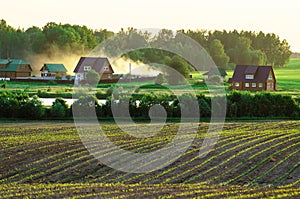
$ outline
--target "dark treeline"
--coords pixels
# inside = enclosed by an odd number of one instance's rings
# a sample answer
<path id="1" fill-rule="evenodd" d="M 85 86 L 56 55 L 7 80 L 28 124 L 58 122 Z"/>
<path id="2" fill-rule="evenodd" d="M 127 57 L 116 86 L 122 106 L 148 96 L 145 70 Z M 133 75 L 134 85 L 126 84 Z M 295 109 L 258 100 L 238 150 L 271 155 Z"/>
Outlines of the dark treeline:
<path id="1" fill-rule="evenodd" d="M 135 61 L 139 60 L 145 63 L 158 63 L 167 64 L 174 55 L 173 53 L 153 48 L 145 49 L 150 46 L 152 47 L 161 46 L 167 44 L 171 41 L 175 44 L 181 43 L 180 34 L 175 34 L 169 30 L 163 29 L 153 37 L 152 33 L 139 31 L 133 28 L 121 29 L 118 33 L 114 33 L 105 29 L 97 30 L 93 30 L 84 26 L 65 24 L 47 23 L 44 27 L 40 28 L 35 26 L 31 27 L 26 30 L 22 29 L 16 29 L 10 26 L 4 20 L 0 20 L 0 58 L 15 58 L 26 59 L 31 53 L 52 56 L 54 50 L 58 49 L 62 52 L 73 52 L 77 54 L 84 54 L 89 52 L 95 48 L 100 42 L 106 41 L 105 50 L 110 55 L 115 56 L 123 52 L 124 49 L 133 49 L 136 47 L 144 47 L 146 48 L 124 53 L 125 55 Z M 286 40 L 281 40 L 278 36 L 273 33 L 266 34 L 262 32 L 242 31 L 213 31 L 199 30 L 195 31 L 191 30 L 180 30 L 176 33 L 183 33 L 196 41 L 207 50 L 213 59 L 217 66 L 225 68 L 233 67 L 236 64 L 248 64 L 263 65 L 268 64 L 277 67 L 284 66 L 288 61 L 291 54 L 290 47 Z M 191 44 L 181 44 L 182 49 L 187 52 L 192 52 L 197 50 Z M 170 46 L 172 49 L 177 47 Z"/>
<path id="2" fill-rule="evenodd" d="M 113 95 L 107 98 L 107 104 L 99 105 L 95 96 L 81 96 L 73 105 L 81 117 L 89 116 L 89 111 L 95 111 L 98 117 L 102 118 L 123 117 L 127 117 L 126 111 L 119 112 L 117 116 L 112 113 L 112 103 L 115 103 L 118 110 L 129 110 L 131 117 L 138 118 L 149 118 L 149 112 L 152 106 L 157 104 L 162 106 L 165 110 L 168 118 L 180 118 L 183 111 L 188 112 L 195 112 L 188 106 L 196 100 L 198 103 L 201 117 L 211 117 L 211 102 L 213 99 L 217 106 L 222 106 L 224 98 L 216 96 L 212 99 L 203 95 L 194 96 L 189 94 L 184 94 L 178 97 L 170 95 L 164 95 L 144 94 L 139 100 L 138 106 L 136 98 L 129 96 L 118 97 L 118 102 Z M 227 94 L 227 107 L 219 107 L 226 108 L 227 112 L 226 116 L 229 118 L 248 117 L 248 118 L 255 117 L 284 117 L 295 118 L 300 116 L 300 108 L 298 103 L 290 96 L 286 96 L 268 93 L 257 93 L 253 95 L 251 93 L 235 91 Z M 21 118 L 34 119 L 61 118 L 72 117 L 72 107 L 69 107 L 62 98 L 57 98 L 51 107 L 45 108 L 40 100 L 36 96 L 30 99 L 27 93 L 14 94 L 10 92 L 4 92 L 0 94 L 0 118 Z M 151 114 L 155 116 L 156 112 Z"/>
<path id="3" fill-rule="evenodd" d="M 51 57 L 54 50 L 58 49 L 62 52 L 71 52 L 79 54 L 83 54 L 89 52 L 98 45 L 98 43 L 113 35 L 115 33 L 105 30 L 98 30 L 94 31 L 84 26 L 65 24 L 48 23 L 42 28 L 37 27 L 35 26 L 31 27 L 26 30 L 22 29 L 16 29 L 7 24 L 5 20 L 0 20 L 0 58 L 7 58 L 9 57 L 14 58 L 25 59 L 31 54 L 43 54 Z"/>
<path id="4" fill-rule="evenodd" d="M 273 33 L 266 34 L 261 31 L 258 33 L 251 31 L 243 31 L 239 32 L 235 30 L 233 31 L 225 31 L 227 30 L 213 32 L 204 30 L 200 30 L 196 31 L 189 30 L 185 32 L 181 31 L 183 32 L 198 42 L 203 46 L 210 51 L 215 62 L 221 65 L 225 63 L 224 59 L 219 58 L 215 59 L 220 53 L 216 53 L 216 56 L 214 56 L 214 52 L 216 52 L 216 46 L 220 46 L 219 49 L 223 47 L 225 52 L 229 57 L 229 63 L 242 64 L 253 64 L 258 65 L 269 64 L 275 67 L 284 66 L 288 61 L 291 54 L 290 47 L 288 43 L 285 39 L 281 41 L 278 36 Z"/>

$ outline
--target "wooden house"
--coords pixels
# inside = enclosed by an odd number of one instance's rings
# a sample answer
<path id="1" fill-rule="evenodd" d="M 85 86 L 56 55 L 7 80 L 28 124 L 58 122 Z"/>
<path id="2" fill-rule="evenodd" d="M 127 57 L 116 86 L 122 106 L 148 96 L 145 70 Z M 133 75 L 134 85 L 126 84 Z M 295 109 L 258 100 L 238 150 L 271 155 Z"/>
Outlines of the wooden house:
<path id="1" fill-rule="evenodd" d="M 51 64 L 48 63 L 44 64 L 40 70 L 41 72 L 41 76 L 44 77 L 48 77 L 63 76 L 61 77 L 66 76 L 67 70 L 63 64 Z"/>
<path id="2" fill-rule="evenodd" d="M 78 82 L 86 80 L 86 74 L 91 70 L 95 70 L 100 76 L 102 81 L 103 80 L 112 79 L 112 74 L 113 76 L 114 71 L 108 59 L 103 57 L 81 57 L 75 69 L 74 68 L 75 78 L 75 82 Z"/>
<path id="3" fill-rule="evenodd" d="M 15 59 L 0 59 L 0 77 L 5 78 L 9 78 L 14 79 L 20 77 L 30 77 L 31 75 L 32 69 L 29 63 L 23 60 Z"/>
<path id="4" fill-rule="evenodd" d="M 257 66 L 241 65 L 237 65 L 235 68 L 233 76 L 229 80 L 228 82 L 232 84 L 230 88 L 232 89 L 239 90 L 277 90 L 277 84 L 275 75 L 272 66 Z"/>

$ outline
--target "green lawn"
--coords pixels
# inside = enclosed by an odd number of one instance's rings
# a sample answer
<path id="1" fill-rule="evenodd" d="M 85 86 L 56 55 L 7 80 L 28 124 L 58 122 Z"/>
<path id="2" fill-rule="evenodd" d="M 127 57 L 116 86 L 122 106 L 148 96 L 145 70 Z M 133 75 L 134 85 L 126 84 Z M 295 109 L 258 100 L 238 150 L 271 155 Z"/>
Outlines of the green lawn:
<path id="1" fill-rule="evenodd" d="M 277 79 L 278 85 L 279 90 L 294 91 L 300 91 L 300 58 L 294 58 L 292 59 L 291 59 L 287 67 L 283 68 L 278 68 L 274 69 L 275 74 Z"/>

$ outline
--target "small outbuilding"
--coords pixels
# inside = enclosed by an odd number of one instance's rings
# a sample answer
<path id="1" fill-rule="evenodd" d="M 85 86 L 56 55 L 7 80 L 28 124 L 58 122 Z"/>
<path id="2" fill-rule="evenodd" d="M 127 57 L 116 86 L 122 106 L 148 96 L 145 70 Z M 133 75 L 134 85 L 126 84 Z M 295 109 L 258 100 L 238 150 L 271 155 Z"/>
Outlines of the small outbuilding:
<path id="1" fill-rule="evenodd" d="M 230 88 L 232 89 L 239 90 L 277 90 L 277 84 L 275 75 L 272 66 L 263 66 L 243 65 L 237 65 L 235 68 L 233 76 L 229 80 L 228 82 L 232 84 Z"/>
<path id="2" fill-rule="evenodd" d="M 44 64 L 40 70 L 41 72 L 41 76 L 44 77 L 49 77 L 62 76 L 66 76 L 67 70 L 63 64 L 51 64 L 48 63 Z"/>

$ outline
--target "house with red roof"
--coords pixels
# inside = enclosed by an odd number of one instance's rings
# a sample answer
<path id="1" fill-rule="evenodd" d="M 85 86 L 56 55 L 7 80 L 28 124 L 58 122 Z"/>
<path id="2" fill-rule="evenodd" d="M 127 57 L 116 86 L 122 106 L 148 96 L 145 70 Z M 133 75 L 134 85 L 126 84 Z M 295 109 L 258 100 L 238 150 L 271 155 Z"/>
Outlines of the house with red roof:
<path id="1" fill-rule="evenodd" d="M 243 65 L 237 65 L 235 68 L 233 76 L 227 82 L 231 83 L 230 89 L 239 90 L 252 90 L 256 91 L 263 90 L 277 90 L 277 84 L 275 75 L 272 66 L 263 66 Z"/>
<path id="2" fill-rule="evenodd" d="M 75 78 L 75 82 L 78 82 L 86 80 L 86 74 L 91 70 L 95 70 L 100 75 L 101 79 L 101 80 L 112 79 L 114 71 L 109 61 L 106 57 L 81 57 L 77 64 L 75 70 L 74 68 Z"/>

